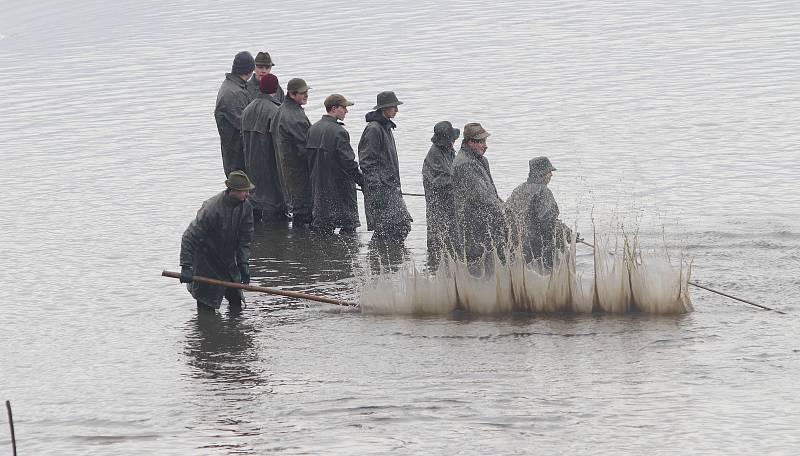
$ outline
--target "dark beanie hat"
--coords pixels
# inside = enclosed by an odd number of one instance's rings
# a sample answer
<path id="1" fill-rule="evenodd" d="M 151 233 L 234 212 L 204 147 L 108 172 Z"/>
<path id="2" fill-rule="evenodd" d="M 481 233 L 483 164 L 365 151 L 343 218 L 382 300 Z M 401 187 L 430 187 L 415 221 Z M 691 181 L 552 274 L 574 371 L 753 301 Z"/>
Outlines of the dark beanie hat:
<path id="1" fill-rule="evenodd" d="M 272 94 L 276 93 L 278 88 L 279 84 L 277 77 L 273 74 L 269 73 L 261 78 L 259 82 L 259 87 L 261 92 L 267 94 Z"/>
<path id="2" fill-rule="evenodd" d="M 250 53 L 246 51 L 237 53 L 233 61 L 231 72 L 237 75 L 242 75 L 247 74 L 255 70 L 255 63 L 254 59 Z"/>

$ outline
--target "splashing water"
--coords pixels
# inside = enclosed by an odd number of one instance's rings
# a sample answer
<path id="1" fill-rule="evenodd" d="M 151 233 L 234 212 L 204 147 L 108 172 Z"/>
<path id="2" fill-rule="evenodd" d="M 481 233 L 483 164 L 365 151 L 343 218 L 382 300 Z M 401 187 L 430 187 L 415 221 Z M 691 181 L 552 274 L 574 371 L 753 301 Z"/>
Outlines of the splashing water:
<path id="1" fill-rule="evenodd" d="M 567 251 L 558 253 L 552 271 L 545 270 L 536 263 L 526 263 L 519 251 L 505 254 L 510 261 L 502 262 L 495 253 L 489 263 L 491 267 L 477 272 L 466 264 L 447 257 L 443 258 L 439 269 L 432 273 L 421 271 L 412 263 L 393 273 L 382 270 L 377 273 L 366 272 L 361 288 L 360 303 L 363 312 L 373 314 L 404 315 L 446 315 L 458 310 L 477 315 L 499 315 L 521 312 L 536 314 L 573 313 L 583 314 L 597 312 L 614 313 L 639 312 L 653 314 L 674 314 L 687 313 L 693 310 L 688 291 L 691 268 L 682 257 L 674 265 L 665 248 L 661 251 L 644 252 L 640 247 L 638 238 L 625 235 L 621 242 L 613 242 L 614 250 L 608 251 L 612 243 L 596 238 L 591 271 L 576 271 L 576 245 L 573 238 Z"/>

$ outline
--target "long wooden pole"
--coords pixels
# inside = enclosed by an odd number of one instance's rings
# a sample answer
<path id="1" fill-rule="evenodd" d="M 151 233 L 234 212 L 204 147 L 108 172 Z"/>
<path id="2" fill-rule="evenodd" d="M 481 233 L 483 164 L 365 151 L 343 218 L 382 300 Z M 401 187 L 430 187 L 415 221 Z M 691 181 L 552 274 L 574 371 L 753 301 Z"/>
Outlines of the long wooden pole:
<path id="1" fill-rule="evenodd" d="M 11 435 L 13 454 L 15 456 L 17 456 L 17 452 L 15 436 L 15 431 L 13 421 L 12 411 L 11 408 L 10 401 L 6 400 L 5 403 L 7 409 L 7 413 L 9 421 Z"/>
<path id="2" fill-rule="evenodd" d="M 688 284 L 717 294 L 723 296 L 757 307 L 762 309 L 776 312 L 781 314 L 785 314 L 785 312 L 779 310 L 755 303 L 745 299 L 736 297 L 726 293 L 704 286 L 691 281 L 689 281 Z M 579 242 L 593 248 L 596 247 L 590 243 L 583 240 L 577 241 Z"/>
<path id="3" fill-rule="evenodd" d="M 235 288 L 244 290 L 283 296 L 296 298 L 320 302 L 343 306 L 358 307 L 358 303 L 350 301 L 324 297 L 305 293 L 251 285 L 233 282 L 224 281 L 201 276 L 193 276 L 193 281 L 203 283 L 231 288 Z M 180 273 L 163 270 L 161 276 L 180 279 Z"/>

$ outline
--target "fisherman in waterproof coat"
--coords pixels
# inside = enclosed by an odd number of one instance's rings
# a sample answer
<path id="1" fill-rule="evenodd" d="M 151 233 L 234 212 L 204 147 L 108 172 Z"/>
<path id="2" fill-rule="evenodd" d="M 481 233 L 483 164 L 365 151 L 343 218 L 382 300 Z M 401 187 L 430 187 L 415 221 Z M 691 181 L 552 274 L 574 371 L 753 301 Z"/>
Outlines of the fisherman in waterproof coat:
<path id="1" fill-rule="evenodd" d="M 254 100 L 260 92 L 260 80 L 265 76 L 271 73 L 272 67 L 275 65 L 271 58 L 269 53 L 261 51 L 255 56 L 255 68 L 253 76 L 247 83 L 248 92 L 251 100 Z M 279 104 L 283 102 L 285 95 L 283 89 L 279 86 L 278 86 L 273 96 L 277 100 Z"/>
<path id="2" fill-rule="evenodd" d="M 307 103 L 309 87 L 303 79 L 295 78 L 290 80 L 287 86 L 288 95 L 284 100 L 272 122 L 270 129 L 278 151 L 284 180 L 285 190 L 289 197 L 294 227 L 309 225 L 312 221 L 312 210 L 313 202 L 311 182 L 311 168 L 312 158 L 308 156 L 306 145 L 308 130 L 311 125 L 302 107 Z"/>
<path id="3" fill-rule="evenodd" d="M 364 176 L 365 185 L 363 189 L 365 201 L 365 211 L 368 231 L 374 231 L 374 235 L 382 239 L 403 242 L 410 231 L 412 220 L 402 196 L 397 152 L 392 130 L 396 125 L 392 120 L 398 112 L 398 106 L 402 104 L 392 91 L 378 93 L 376 106 L 365 116 L 367 123 L 358 146 L 359 164 Z"/>
<path id="4" fill-rule="evenodd" d="M 540 266 L 549 269 L 553 268 L 555 251 L 563 249 L 572 238 L 572 230 L 559 220 L 559 208 L 551 191 L 547 186 L 555 169 L 547 157 L 537 157 L 529 160 L 529 176 L 526 182 L 519 185 L 512 193 L 505 203 L 505 209 L 509 226 L 511 243 L 515 251 L 521 249 L 526 262 L 538 261 Z"/>
<path id="5" fill-rule="evenodd" d="M 250 279 L 249 267 L 250 243 L 253 237 L 253 223 L 252 206 L 247 200 L 249 193 L 254 187 L 246 174 L 238 170 L 233 170 L 225 182 L 227 189 L 204 202 L 197 215 L 184 232 L 181 244 L 180 258 L 181 272 L 180 281 L 187 284 L 188 290 L 197 301 L 198 309 L 219 309 L 223 296 L 228 300 L 230 308 L 237 308 L 241 306 L 241 290 L 194 282 L 191 277 L 195 275 L 226 281 L 249 283 Z"/>
<path id="6" fill-rule="evenodd" d="M 251 195 L 249 200 L 254 207 L 254 220 L 263 219 L 267 221 L 287 219 L 287 208 L 282 187 L 282 177 L 280 173 L 275 147 L 270 129 L 271 123 L 278 110 L 279 101 L 274 97 L 279 86 L 277 77 L 271 74 L 265 74 L 260 81 L 260 92 L 257 98 L 250 103 L 242 114 L 242 131 L 244 148 L 245 170 L 255 186 L 255 190 Z"/>
<path id="7" fill-rule="evenodd" d="M 356 184 L 363 186 L 364 179 L 355 160 L 355 155 L 350 143 L 350 137 L 342 122 L 348 111 L 347 107 L 354 104 L 339 94 L 332 94 L 325 99 L 324 104 L 327 113 L 309 129 L 307 142 L 308 156 L 313 157 L 314 163 L 312 168 L 313 206 L 313 216 L 312 229 L 324 233 L 332 233 L 336 228 L 340 228 L 340 233 L 353 233 L 360 226 L 356 190 Z"/>
<path id="8" fill-rule="evenodd" d="M 431 266 L 435 268 L 438 264 L 441 255 L 447 253 L 451 258 L 456 258 L 457 235 L 452 179 L 452 167 L 455 154 L 454 143 L 460 134 L 460 130 L 452 127 L 451 122 L 443 121 L 434 125 L 434 134 L 431 140 L 432 144 L 424 161 L 422 171 L 426 205 L 427 237 L 428 259 Z"/>
<path id="9" fill-rule="evenodd" d="M 218 92 L 214 115 L 220 138 L 224 172 L 226 176 L 232 171 L 244 169 L 244 161 L 241 128 L 241 114 L 251 100 L 247 87 L 247 82 L 253 73 L 255 66 L 253 56 L 249 52 L 243 51 L 235 55 L 230 74 L 226 73 L 225 78 Z"/>
<path id="10" fill-rule="evenodd" d="M 493 252 L 497 253 L 501 260 L 504 260 L 504 250 L 506 234 L 502 201 L 499 197 L 491 175 L 488 162 L 483 155 L 487 149 L 486 138 L 491 135 L 478 123 L 469 123 L 464 126 L 462 146 L 453 163 L 453 184 L 457 226 L 459 227 L 459 242 L 463 249 L 467 261 L 473 271 L 480 272 L 481 266 L 486 273 L 492 270 Z M 483 264 L 479 261 L 483 257 Z"/>

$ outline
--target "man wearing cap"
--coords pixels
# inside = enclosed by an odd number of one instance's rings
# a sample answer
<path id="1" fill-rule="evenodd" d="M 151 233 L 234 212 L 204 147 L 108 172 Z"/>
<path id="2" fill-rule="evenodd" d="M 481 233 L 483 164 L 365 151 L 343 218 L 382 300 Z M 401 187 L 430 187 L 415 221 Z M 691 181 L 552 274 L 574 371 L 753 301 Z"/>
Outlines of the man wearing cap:
<path id="1" fill-rule="evenodd" d="M 490 135 L 479 123 L 469 123 L 464 126 L 462 146 L 453 162 L 453 180 L 454 198 L 459 233 L 459 244 L 463 247 L 465 257 L 472 270 L 480 272 L 481 266 L 484 272 L 491 272 L 494 251 L 503 261 L 506 230 L 504 221 L 503 202 L 499 197 L 491 175 L 488 162 L 484 155 L 487 149 L 486 140 Z"/>
<path id="2" fill-rule="evenodd" d="M 340 233 L 354 233 L 359 224 L 356 185 L 363 186 L 363 178 L 350 143 L 350 137 L 342 122 L 348 112 L 347 108 L 354 104 L 339 94 L 332 94 L 323 101 L 327 113 L 309 129 L 306 146 L 308 150 L 307 155 L 315 160 L 312 167 L 313 205 L 313 216 L 312 229 L 319 232 L 332 233 L 336 228 L 340 228 Z"/>
<path id="3" fill-rule="evenodd" d="M 556 170 L 547 157 L 537 157 L 529 160 L 529 175 L 527 181 L 517 187 L 505 203 L 505 209 L 510 231 L 509 238 L 515 251 L 521 250 L 527 264 L 536 260 L 541 268 L 552 269 L 556 251 L 564 248 L 571 241 L 572 230 L 558 219 L 559 209 L 551 190 L 547 187 L 552 177 L 552 172 Z"/>
<path id="4" fill-rule="evenodd" d="M 282 180 L 278 169 L 279 163 L 276 156 L 275 147 L 270 129 L 271 123 L 278 110 L 279 103 L 275 97 L 279 85 L 277 77 L 272 74 L 265 74 L 260 81 L 260 91 L 256 99 L 251 102 L 244 110 L 242 116 L 242 130 L 244 150 L 245 168 L 246 173 L 250 176 L 256 188 L 250 198 L 254 211 L 254 219 L 257 221 L 263 218 L 266 221 L 287 220 L 287 208 L 281 184 Z"/>
<path id="5" fill-rule="evenodd" d="M 268 74 L 271 74 L 272 67 L 275 65 L 268 52 L 262 51 L 255 56 L 255 70 L 253 76 L 247 83 L 247 87 L 251 100 L 257 98 L 260 91 L 260 80 Z M 283 90 L 279 85 L 273 97 L 280 103 L 282 103 L 285 97 Z"/>
<path id="6" fill-rule="evenodd" d="M 387 91 L 377 94 L 377 105 L 366 116 L 367 125 L 363 132 L 358 146 L 359 164 L 364 176 L 365 213 L 367 220 L 367 229 L 382 239 L 403 242 L 410 231 L 412 219 L 402 198 L 398 156 L 392 131 L 396 126 L 392 120 L 396 115 L 402 102 L 398 100 L 394 92 Z"/>
<path id="7" fill-rule="evenodd" d="M 254 187 L 246 174 L 238 169 L 230 172 L 225 183 L 227 189 L 204 202 L 193 221 L 189 224 L 182 237 L 180 256 L 181 274 L 180 281 L 187 284 L 188 290 L 197 301 L 198 309 L 205 310 L 219 309 L 224 296 L 232 309 L 241 306 L 241 292 L 237 289 L 199 283 L 192 281 L 193 274 L 220 280 L 246 283 L 250 281 L 249 267 L 250 245 L 253 235 L 253 223 L 252 206 L 247 200 L 250 192 Z"/>
<path id="8" fill-rule="evenodd" d="M 311 182 L 311 157 L 307 155 L 306 144 L 308 131 L 310 124 L 302 106 L 307 103 L 309 87 L 303 79 L 295 78 L 290 80 L 287 86 L 287 95 L 275 116 L 270 128 L 279 156 L 285 188 L 285 192 L 288 196 L 292 212 L 293 226 L 297 227 L 309 225 L 312 220 L 312 210 L 313 202 Z"/>
<path id="9" fill-rule="evenodd" d="M 241 129 L 241 114 L 250 101 L 250 97 L 247 88 L 247 83 L 254 71 L 255 63 L 251 54 L 245 50 L 235 55 L 230 74 L 226 73 L 225 78 L 218 92 L 214 115 L 220 138 L 224 172 L 226 176 L 233 170 L 244 168 L 244 162 Z"/>
<path id="10" fill-rule="evenodd" d="M 452 166 L 455 155 L 454 144 L 460 134 L 460 130 L 452 127 L 451 123 L 447 121 L 441 121 L 434 126 L 434 133 L 431 139 L 432 144 L 424 161 L 422 171 L 426 205 L 428 259 L 430 265 L 435 268 L 442 254 L 447 254 L 454 258 L 456 257 L 456 245 L 455 208 L 453 196 L 452 173 Z"/>

